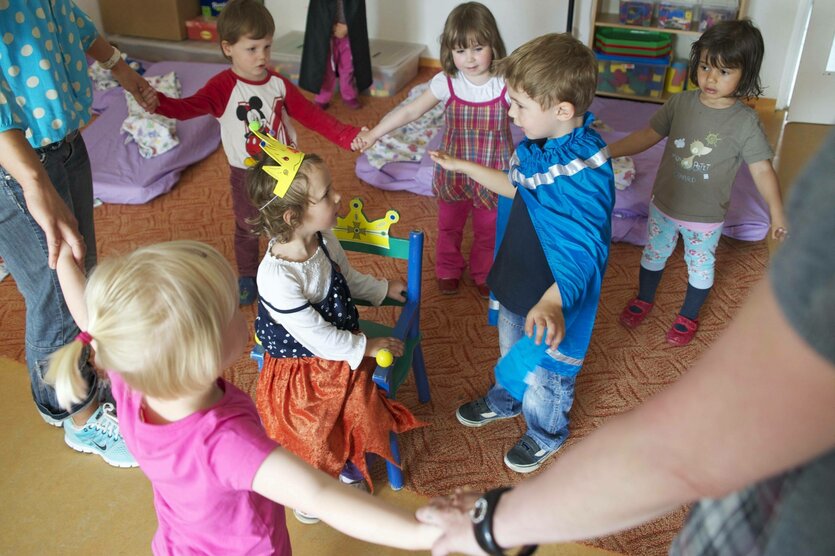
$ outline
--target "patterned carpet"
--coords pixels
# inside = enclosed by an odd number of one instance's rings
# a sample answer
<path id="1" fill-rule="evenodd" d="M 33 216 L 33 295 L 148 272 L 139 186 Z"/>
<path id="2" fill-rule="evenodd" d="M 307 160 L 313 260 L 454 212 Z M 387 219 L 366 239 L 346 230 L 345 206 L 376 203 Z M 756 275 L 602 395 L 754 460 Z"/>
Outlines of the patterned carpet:
<path id="1" fill-rule="evenodd" d="M 352 196 L 362 196 L 368 217 L 379 218 L 390 206 L 400 210 L 401 222 L 393 227 L 394 235 L 405 235 L 411 228 L 423 228 L 428 238 L 424 262 L 424 288 L 422 322 L 425 355 L 433 401 L 421 407 L 411 380 L 402 387 L 399 399 L 432 425 L 402 436 L 402 454 L 406 472 L 406 488 L 427 495 L 446 493 L 461 485 L 481 489 L 518 482 L 521 477 L 505 468 L 501 457 L 525 430 L 521 417 L 477 430 L 461 427 L 453 417 L 456 406 L 484 393 L 492 382 L 492 366 L 498 354 L 497 331 L 485 324 L 486 302 L 481 299 L 469 279 L 457 296 L 440 296 L 433 278 L 436 206 L 433 199 L 402 192 L 382 192 L 360 181 L 353 172 L 355 157 L 299 126 L 299 146 L 305 151 L 319 153 L 330 165 L 336 186 L 343 195 L 343 207 Z M 666 344 L 663 335 L 671 323 L 686 289 L 686 273 L 679 249 L 672 259 L 658 296 L 656 309 L 639 331 L 628 331 L 617 323 L 618 313 L 635 288 L 641 249 L 630 245 L 613 245 L 591 350 L 577 384 L 569 445 L 583 438 L 610 416 L 628 410 L 677 379 L 724 328 L 766 266 L 768 255 L 765 243 L 745 243 L 723 238 L 719 246 L 716 286 L 702 314 L 702 328 L 691 347 L 674 349 Z M 146 243 L 185 238 L 211 243 L 233 261 L 232 236 L 233 222 L 225 156 L 220 150 L 187 170 L 173 192 L 142 206 L 106 205 L 96 209 L 99 257 L 124 252 Z M 644 526 L 592 542 L 595 546 L 627 554 L 664 554 L 684 515 L 683 510 Z M 0 282 L 0 355 L 23 361 L 24 304 L 11 279 Z M 406 94 L 411 85 L 428 80 L 434 71 L 423 68 L 417 78 L 397 96 L 386 99 L 363 97 L 364 109 L 350 112 L 337 100 L 332 106 L 333 113 L 347 123 L 371 126 Z M 226 377 L 253 395 L 258 371 L 244 355 Z M 393 263 L 376 266 L 360 258 L 357 267 L 386 276 L 404 275 L 406 269 Z M 392 318 L 391 309 L 374 309 L 370 318 Z M 380 465 L 374 471 L 381 479 L 385 472 Z"/>

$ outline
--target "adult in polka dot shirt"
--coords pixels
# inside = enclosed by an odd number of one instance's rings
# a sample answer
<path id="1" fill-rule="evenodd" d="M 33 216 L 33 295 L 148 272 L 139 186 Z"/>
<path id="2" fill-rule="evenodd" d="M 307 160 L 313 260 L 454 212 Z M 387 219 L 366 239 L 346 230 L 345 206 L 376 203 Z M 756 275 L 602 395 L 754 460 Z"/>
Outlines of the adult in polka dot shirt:
<path id="1" fill-rule="evenodd" d="M 65 439 L 70 443 L 68 428 L 73 424 L 82 425 L 99 414 L 95 372 L 86 373 L 92 396 L 67 410 L 58 405 L 53 388 L 44 382 L 48 356 L 79 333 L 66 307 L 53 269 L 61 242 L 67 242 L 72 248 L 76 261 L 88 269 L 95 263 L 96 254 L 92 207 L 93 197 L 90 163 L 79 129 L 89 121 L 93 90 L 87 74 L 86 54 L 101 62 L 109 61 L 116 51 L 98 33 L 90 19 L 70 0 L 0 0 L 0 254 L 23 296 L 26 304 L 26 355 L 35 403 L 41 415 L 49 424 L 60 425 L 65 421 Z M 147 109 L 154 110 L 156 101 L 152 88 L 121 59 L 113 68 L 114 77 Z M 91 447 L 93 452 L 100 453 L 102 448 Z"/>

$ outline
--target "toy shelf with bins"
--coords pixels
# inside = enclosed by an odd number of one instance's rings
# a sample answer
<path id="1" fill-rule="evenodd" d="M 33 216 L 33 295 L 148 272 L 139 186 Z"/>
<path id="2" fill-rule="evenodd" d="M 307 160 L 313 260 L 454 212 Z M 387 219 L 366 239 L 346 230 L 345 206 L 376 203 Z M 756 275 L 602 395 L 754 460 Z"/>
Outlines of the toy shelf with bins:
<path id="1" fill-rule="evenodd" d="M 676 50 L 684 55 L 685 49 L 689 54 L 689 47 L 701 34 L 698 21 L 694 21 L 688 29 L 679 29 L 665 28 L 654 25 L 646 26 L 626 24 L 620 22 L 618 12 L 619 2 L 615 0 L 593 0 L 591 14 L 591 27 L 589 35 L 589 46 L 594 48 L 595 35 L 598 28 L 609 28 L 630 29 L 642 31 L 653 31 L 667 33 L 675 36 L 674 42 L 682 44 Z M 670 95 L 665 91 L 658 97 L 653 96 L 629 94 L 618 92 L 597 90 L 597 94 L 603 96 L 661 103 L 665 102 Z M 745 18 L 748 0 L 739 0 L 737 19 Z"/>

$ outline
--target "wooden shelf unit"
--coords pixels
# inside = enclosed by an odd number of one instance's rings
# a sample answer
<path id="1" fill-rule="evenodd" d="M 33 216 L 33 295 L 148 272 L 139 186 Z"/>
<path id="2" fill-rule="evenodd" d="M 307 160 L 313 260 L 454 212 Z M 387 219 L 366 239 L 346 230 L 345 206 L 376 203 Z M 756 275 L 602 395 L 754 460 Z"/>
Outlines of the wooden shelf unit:
<path id="1" fill-rule="evenodd" d="M 646 26 L 632 25 L 620 23 L 618 13 L 601 12 L 605 4 L 614 4 L 619 5 L 619 3 L 605 0 L 593 0 L 591 15 L 591 27 L 589 35 L 589 47 L 594 49 L 595 33 L 598 27 L 629 29 L 661 32 L 679 36 L 683 39 L 691 42 L 696 40 L 702 33 L 698 29 L 698 21 L 694 21 L 689 30 L 671 29 L 654 26 Z M 664 103 L 671 95 L 664 91 L 660 97 L 654 97 L 613 92 L 597 91 L 598 95 L 602 96 L 660 103 Z M 744 18 L 747 11 L 748 0 L 739 0 L 738 19 Z"/>

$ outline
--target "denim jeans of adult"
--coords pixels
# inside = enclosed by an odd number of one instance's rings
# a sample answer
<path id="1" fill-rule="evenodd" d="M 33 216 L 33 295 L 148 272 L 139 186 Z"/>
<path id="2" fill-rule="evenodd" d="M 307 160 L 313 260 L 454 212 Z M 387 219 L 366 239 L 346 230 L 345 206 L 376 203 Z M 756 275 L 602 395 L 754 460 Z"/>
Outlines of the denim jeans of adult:
<path id="1" fill-rule="evenodd" d="M 528 435 L 536 441 L 540 448 L 551 450 L 558 448 L 566 439 L 569 433 L 569 412 L 573 403 L 575 378 L 563 376 L 540 367 L 534 367 L 526 379 L 528 384 L 521 402 L 515 399 L 498 383 L 493 386 L 486 396 L 486 401 L 491 410 L 502 416 L 510 416 L 522 413 L 526 422 Z M 503 306 L 499 307 L 498 328 L 501 357 L 505 355 L 524 334 L 525 316 L 519 315 L 508 310 Z"/>
<path id="2" fill-rule="evenodd" d="M 90 366 L 85 364 L 83 375 L 90 386 L 88 397 L 67 412 L 58 405 L 54 388 L 43 381 L 48 368 L 48 356 L 75 338 L 79 331 L 65 303 L 56 273 L 48 267 L 48 253 L 45 235 L 28 211 L 20 184 L 0 166 L 0 254 L 24 298 L 26 309 L 26 356 L 33 397 L 38 408 L 42 413 L 57 420 L 63 419 L 85 406 L 98 394 L 98 381 Z M 96 261 L 96 245 L 93 218 L 93 199 L 92 178 L 89 157 L 81 135 L 76 133 L 72 139 L 51 144 L 37 150 L 43 164 L 55 188 L 76 218 L 86 245 L 85 267 L 90 270 Z"/>

